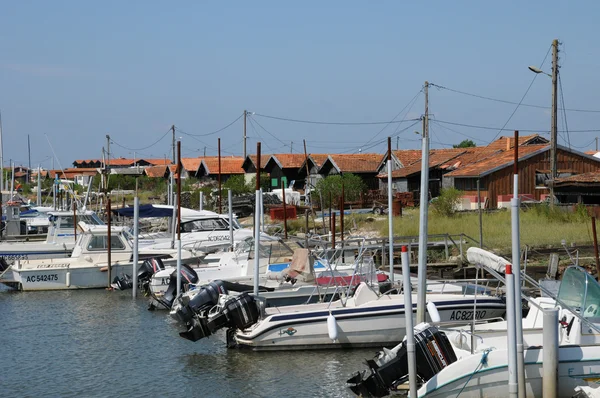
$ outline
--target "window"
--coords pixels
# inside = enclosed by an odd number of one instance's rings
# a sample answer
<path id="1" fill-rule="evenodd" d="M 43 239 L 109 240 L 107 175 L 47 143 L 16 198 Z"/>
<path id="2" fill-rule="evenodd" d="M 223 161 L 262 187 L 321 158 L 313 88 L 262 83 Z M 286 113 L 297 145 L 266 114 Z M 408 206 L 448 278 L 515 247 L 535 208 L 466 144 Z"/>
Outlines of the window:
<path id="1" fill-rule="evenodd" d="M 281 179 L 281 181 L 284 187 L 287 188 L 288 186 L 287 178 L 284 176 L 282 176 Z"/>
<path id="2" fill-rule="evenodd" d="M 278 179 L 276 178 L 272 178 L 271 181 L 271 186 L 275 188 L 278 188 Z"/>
<path id="3" fill-rule="evenodd" d="M 87 248 L 89 250 L 107 250 L 108 246 L 108 235 L 94 235 L 89 241 Z M 111 250 L 121 250 L 125 249 L 125 245 L 119 236 L 111 236 Z"/>
<path id="4" fill-rule="evenodd" d="M 456 178 L 455 181 L 455 188 L 462 191 L 476 191 L 477 189 L 477 182 L 478 178 Z M 480 190 L 484 190 L 486 189 L 482 179 L 481 181 L 480 179 Z"/>

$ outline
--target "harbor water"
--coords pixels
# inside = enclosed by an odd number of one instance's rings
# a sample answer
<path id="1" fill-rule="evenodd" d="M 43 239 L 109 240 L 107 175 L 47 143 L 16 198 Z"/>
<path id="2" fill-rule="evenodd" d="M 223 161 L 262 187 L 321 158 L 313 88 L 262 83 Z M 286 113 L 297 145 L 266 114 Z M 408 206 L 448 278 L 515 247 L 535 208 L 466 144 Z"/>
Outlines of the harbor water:
<path id="1" fill-rule="evenodd" d="M 131 291 L 88 290 L 45 292 L 10 292 L 0 289 L 0 397 L 277 397 L 353 397 L 345 382 L 355 371 L 365 369 L 364 360 L 373 356 L 378 349 L 287 352 L 258 352 L 225 348 L 223 333 L 198 342 L 191 342 L 178 336 L 180 327 L 172 322 L 165 311 L 147 311 L 147 298 L 131 299 Z"/>

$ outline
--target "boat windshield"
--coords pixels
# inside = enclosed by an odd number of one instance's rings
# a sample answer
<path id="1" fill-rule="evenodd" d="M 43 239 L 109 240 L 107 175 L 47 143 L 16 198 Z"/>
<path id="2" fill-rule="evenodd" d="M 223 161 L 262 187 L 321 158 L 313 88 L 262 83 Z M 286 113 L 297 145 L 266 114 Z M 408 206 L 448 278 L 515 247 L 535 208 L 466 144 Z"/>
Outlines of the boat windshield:
<path id="1" fill-rule="evenodd" d="M 600 284 L 589 274 L 579 267 L 570 267 L 565 270 L 563 275 L 559 291 L 557 296 L 560 301 L 581 312 L 583 308 L 583 318 L 593 318 L 592 322 L 600 322 Z"/>
<path id="2" fill-rule="evenodd" d="M 187 232 L 208 231 L 229 230 L 229 227 L 225 220 L 220 218 L 215 217 L 215 218 L 197 220 L 186 222 L 181 224 L 181 232 Z"/>

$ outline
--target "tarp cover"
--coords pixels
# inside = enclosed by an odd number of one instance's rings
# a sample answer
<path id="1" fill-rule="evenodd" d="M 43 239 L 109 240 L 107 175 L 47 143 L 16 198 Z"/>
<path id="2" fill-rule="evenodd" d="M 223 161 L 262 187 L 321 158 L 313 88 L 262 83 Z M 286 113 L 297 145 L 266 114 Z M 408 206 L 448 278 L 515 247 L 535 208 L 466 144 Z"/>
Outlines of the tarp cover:
<path id="1" fill-rule="evenodd" d="M 476 247 L 472 247 L 467 250 L 467 258 L 469 263 L 483 265 L 491 268 L 501 273 L 505 273 L 506 265 L 511 263 L 505 259 L 494 254 L 488 251 Z"/>
<path id="2" fill-rule="evenodd" d="M 172 217 L 173 213 L 172 207 L 170 208 L 164 208 L 156 207 L 151 204 L 139 205 L 139 218 L 158 217 Z M 117 209 L 113 209 L 112 212 L 119 215 L 127 217 L 134 217 L 134 206 Z"/>

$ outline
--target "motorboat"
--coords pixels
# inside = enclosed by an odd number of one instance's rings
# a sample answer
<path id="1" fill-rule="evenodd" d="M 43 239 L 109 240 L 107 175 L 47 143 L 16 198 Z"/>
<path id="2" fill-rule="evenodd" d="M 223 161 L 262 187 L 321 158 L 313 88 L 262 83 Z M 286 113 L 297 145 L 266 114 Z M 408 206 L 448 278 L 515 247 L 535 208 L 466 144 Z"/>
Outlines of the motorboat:
<path id="1" fill-rule="evenodd" d="M 557 297 L 528 298 L 530 309 L 523 321 L 523 331 L 525 374 L 525 397 L 543 397 L 543 310 L 553 308 L 559 309 L 557 329 L 559 338 L 558 357 L 558 396 L 575 396 L 577 388 L 590 396 L 600 393 L 600 284 L 581 267 L 571 266 L 564 271 Z M 508 377 L 507 321 L 473 325 L 469 328 L 449 329 L 439 325 L 421 324 L 415 327 L 417 373 L 421 386 L 418 391 L 418 397 L 444 397 L 448 396 L 475 397 L 507 397 Z M 372 360 L 367 361 L 371 375 L 365 377 L 365 372 L 358 373 L 348 381 L 352 390 L 360 396 L 384 396 L 397 390 L 398 386 L 408 380 L 405 341 L 391 349 L 385 349 Z M 468 256 L 472 261 L 474 251 L 469 248 Z M 475 258 L 482 259 L 480 252 Z"/>
<path id="2" fill-rule="evenodd" d="M 226 247 L 231 245 L 230 226 L 233 233 L 233 246 L 243 241 L 254 236 L 253 230 L 242 228 L 235 216 L 230 221 L 228 215 L 205 210 L 200 211 L 181 207 L 181 214 L 180 235 L 183 246 L 194 246 L 195 250 L 205 249 L 210 250 L 216 247 Z M 173 235 L 165 232 L 154 232 L 150 233 L 140 234 L 140 246 L 151 246 L 155 248 L 167 248 L 172 246 Z M 140 206 L 139 210 L 140 218 L 165 218 L 173 216 L 173 206 L 149 204 Z M 133 207 L 126 207 L 113 212 L 128 217 L 133 217 Z M 261 240 L 278 240 L 261 232 Z"/>
<path id="3" fill-rule="evenodd" d="M 71 255 L 76 243 L 76 236 L 75 217 L 77 222 L 81 221 L 88 225 L 105 225 L 93 211 L 86 210 L 75 213 L 67 211 L 48 211 L 49 229 L 45 241 L 24 241 L 20 242 L 12 241 L 6 241 L 0 242 L 0 261 L 4 263 L 4 267 L 11 265 L 17 260 L 27 260 L 47 258 L 63 258 Z"/>
<path id="4" fill-rule="evenodd" d="M 381 294 L 376 288 L 362 281 L 358 286 L 348 286 L 341 298 L 328 302 L 280 307 L 265 307 L 259 298 L 248 295 L 231 296 L 220 293 L 218 299 L 204 301 L 203 297 L 184 304 L 177 318 L 188 328 L 180 336 L 194 341 L 207 336 L 222 328 L 227 328 L 227 346 L 247 347 L 256 350 L 290 350 L 382 346 L 401 341 L 405 333 L 404 315 L 405 311 L 403 294 Z M 493 296 L 458 294 L 428 294 L 428 300 L 435 302 L 444 321 L 468 319 L 474 316 L 478 319 L 499 318 L 505 314 L 505 303 L 502 297 Z M 242 313 L 248 315 L 243 322 L 234 322 L 231 316 L 232 308 L 243 307 Z M 472 312 L 474 300 L 478 301 L 478 311 Z M 412 306 L 411 313 L 416 314 L 416 306 Z"/>
<path id="5" fill-rule="evenodd" d="M 108 287 L 109 275 L 117 277 L 133 274 L 133 238 L 126 227 L 118 226 L 113 226 L 109 229 L 107 225 L 90 225 L 79 222 L 82 233 L 78 235 L 76 244 L 70 257 L 64 258 L 54 258 L 18 260 L 11 266 L 0 265 L 0 282 L 12 288 L 25 291 L 32 290 L 54 290 L 95 288 Z M 138 259 L 140 263 L 149 258 L 160 258 L 166 265 L 173 266 L 177 263 L 178 255 L 176 249 L 159 249 L 140 247 Z M 181 250 L 181 261 L 186 264 L 197 262 L 199 253 L 188 250 Z M 110 241 L 110 266 L 108 247 Z"/>

